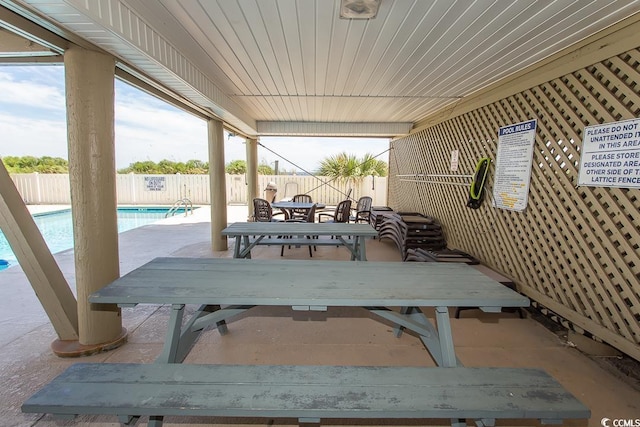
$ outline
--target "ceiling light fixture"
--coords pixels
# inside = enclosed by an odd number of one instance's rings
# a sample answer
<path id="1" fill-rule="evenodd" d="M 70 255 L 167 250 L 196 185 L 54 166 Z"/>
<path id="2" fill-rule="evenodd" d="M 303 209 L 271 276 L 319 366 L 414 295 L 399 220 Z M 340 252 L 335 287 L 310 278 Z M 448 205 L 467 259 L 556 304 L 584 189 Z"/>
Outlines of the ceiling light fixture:
<path id="1" fill-rule="evenodd" d="M 341 0 L 340 14 L 340 18 L 347 19 L 372 19 L 376 17 L 381 0 Z"/>

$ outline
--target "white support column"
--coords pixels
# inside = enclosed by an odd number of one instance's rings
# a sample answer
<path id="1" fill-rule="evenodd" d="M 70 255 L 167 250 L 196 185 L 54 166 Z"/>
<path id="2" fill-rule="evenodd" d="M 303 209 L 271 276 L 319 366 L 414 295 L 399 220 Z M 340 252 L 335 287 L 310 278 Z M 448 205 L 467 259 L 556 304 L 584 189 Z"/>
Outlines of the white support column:
<path id="1" fill-rule="evenodd" d="M 114 139 L 114 83 L 115 59 L 108 55 L 74 46 L 64 54 L 68 129 L 69 169 L 74 237 L 74 247 L 79 326 L 79 341 L 77 346 L 67 345 L 59 350 L 67 355 L 82 355 L 119 346 L 126 339 L 126 331 L 122 326 L 120 309 L 116 306 L 108 306 L 88 303 L 88 296 L 119 277 L 115 152 Z"/>
<path id="2" fill-rule="evenodd" d="M 246 173 L 247 185 L 247 199 L 249 218 L 252 221 L 254 214 L 253 199 L 258 197 L 258 174 L 257 170 L 258 164 L 257 143 L 257 139 L 248 138 L 246 141 L 246 151 L 247 169 Z"/>
<path id="3" fill-rule="evenodd" d="M 226 251 L 228 248 L 226 236 L 221 236 L 221 231 L 227 227 L 227 206 L 226 193 L 225 170 L 224 147 L 224 132 L 222 122 L 215 120 L 208 120 L 209 160 L 210 194 L 211 200 L 211 239 L 213 251 Z"/>

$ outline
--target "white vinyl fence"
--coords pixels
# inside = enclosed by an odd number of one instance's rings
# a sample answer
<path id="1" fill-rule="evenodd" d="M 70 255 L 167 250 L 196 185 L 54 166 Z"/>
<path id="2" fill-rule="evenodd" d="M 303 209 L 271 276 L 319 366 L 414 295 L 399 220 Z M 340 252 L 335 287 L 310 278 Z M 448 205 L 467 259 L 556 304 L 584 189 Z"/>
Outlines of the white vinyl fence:
<path id="1" fill-rule="evenodd" d="M 185 197 L 191 200 L 193 204 L 200 205 L 210 204 L 209 183 L 209 175 L 157 175 L 117 174 L 117 189 L 118 205 L 172 205 L 177 201 Z M 270 182 L 277 187 L 276 201 L 301 193 L 310 194 L 314 200 L 330 205 L 335 205 L 346 197 L 350 190 L 350 197 L 356 200 L 362 196 L 372 196 L 374 205 L 387 205 L 387 178 L 370 176 L 358 181 L 337 181 L 327 177 L 321 177 L 290 175 L 259 175 L 259 197 L 266 197 L 265 189 Z M 26 204 L 70 204 L 69 176 L 65 174 L 34 174 L 12 174 L 12 179 Z M 247 204 L 247 188 L 245 175 L 232 175 L 226 174 L 227 202 L 231 204 Z"/>

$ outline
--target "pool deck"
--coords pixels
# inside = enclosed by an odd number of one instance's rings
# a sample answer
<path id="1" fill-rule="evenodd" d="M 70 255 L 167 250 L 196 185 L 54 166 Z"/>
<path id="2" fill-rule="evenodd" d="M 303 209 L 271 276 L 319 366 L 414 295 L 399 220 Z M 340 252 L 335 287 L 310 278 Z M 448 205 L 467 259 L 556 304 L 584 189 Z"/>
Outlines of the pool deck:
<path id="1" fill-rule="evenodd" d="M 119 234 L 119 244 L 121 255 L 120 271 L 122 275 L 158 256 L 166 256 L 173 252 L 193 245 L 207 249 L 210 238 L 210 213 L 209 206 L 194 210 L 193 215 L 178 215 L 135 229 Z M 4 306 L 0 316 L 0 347 L 28 333 L 38 326 L 49 322 L 45 313 L 20 266 L 14 266 L 0 272 L 0 299 Z M 55 258 L 70 286 L 75 293 L 75 279 L 73 250 L 69 249 L 55 254 Z M 228 222 L 247 221 L 247 207 L 240 205 L 227 207 Z M 69 209 L 69 206 L 59 205 L 28 205 L 31 214 L 44 213 Z M 160 238 L 166 234 L 170 238 Z"/>
<path id="2" fill-rule="evenodd" d="M 69 365 L 78 362 L 152 362 L 161 350 L 169 307 L 150 305 L 123 310 L 123 325 L 129 332 L 128 343 L 116 350 L 78 359 L 60 359 L 49 350 L 56 335 L 19 265 L 0 272 L 0 382 L 0 425 L 4 427 L 117 426 L 116 417 L 80 417 L 74 421 L 55 420 L 48 415 L 20 413 L 20 406 L 25 399 Z M 389 326 L 375 321 L 365 313 L 349 322 L 340 321 L 341 311 L 337 310 L 329 316 L 305 321 L 293 320 L 287 309 L 261 309 L 258 316 L 244 317 L 229 323 L 230 333 L 222 337 L 214 329 L 207 331 L 187 358 L 187 363 L 394 365 L 428 366 L 433 364 L 419 340 L 408 333 L 396 339 Z M 495 366 L 540 367 L 546 370 L 592 410 L 590 421 L 572 420 L 564 425 L 599 427 L 603 418 L 640 420 L 640 391 L 596 359 L 585 355 L 564 338 L 552 332 L 530 317 L 523 319 L 512 313 L 487 314 L 474 310 L 463 311 L 460 319 L 451 319 L 457 355 L 466 366 Z M 212 252 L 210 248 L 210 228 L 209 207 L 203 207 L 190 216 L 177 216 L 119 234 L 121 275 L 158 256 L 232 257 L 233 243 L 225 252 Z M 165 426 L 233 425 L 238 426 L 297 425 L 294 420 L 262 420 L 212 419 L 176 420 L 166 419 Z M 375 240 L 367 240 L 367 257 L 373 261 L 400 261 L 400 255 L 392 242 Z M 69 283 L 74 288 L 73 251 L 69 250 L 54 255 Z M 319 247 L 312 259 L 320 261 L 327 259 L 349 260 L 349 254 L 341 247 Z M 260 247 L 254 251 L 254 258 L 280 259 L 280 247 Z M 247 206 L 228 206 L 228 222 L 246 221 Z M 308 259 L 308 250 L 304 247 L 285 250 L 285 259 Z M 448 420 L 435 420 L 431 425 L 448 425 Z M 402 425 L 423 425 L 406 420 Z M 391 420 L 384 425 L 398 425 Z M 511 425 L 497 421 L 498 426 Z"/>

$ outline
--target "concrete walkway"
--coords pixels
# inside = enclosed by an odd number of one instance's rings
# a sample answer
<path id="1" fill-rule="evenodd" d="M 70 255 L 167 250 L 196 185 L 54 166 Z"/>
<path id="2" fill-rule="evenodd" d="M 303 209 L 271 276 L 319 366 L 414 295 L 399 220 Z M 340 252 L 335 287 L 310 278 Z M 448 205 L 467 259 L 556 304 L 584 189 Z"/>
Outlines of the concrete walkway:
<path id="1" fill-rule="evenodd" d="M 186 363 L 264 364 L 323 364 L 432 366 L 433 362 L 418 339 L 407 333 L 396 339 L 390 326 L 373 320 L 365 311 L 353 313 L 340 308 L 303 320 L 292 318 L 289 309 L 276 307 L 258 309 L 229 323 L 230 334 L 221 337 L 215 329 L 207 330 L 187 358 Z M 39 427 L 68 426 L 118 426 L 116 417 L 80 417 L 74 421 L 55 420 L 48 415 L 20 413 L 20 406 L 24 400 L 68 366 L 77 362 L 134 362 L 151 363 L 161 351 L 169 310 L 167 306 L 146 305 L 122 310 L 123 325 L 129 332 L 128 343 L 113 351 L 79 359 L 61 359 L 52 354 L 49 347 L 56 336 L 19 266 L 0 272 L 0 325 L 0 382 L 0 426 L 35 426 Z M 564 425 L 599 427 L 603 418 L 640 420 L 640 392 L 556 335 L 531 318 L 521 319 L 514 313 L 485 314 L 476 310 L 465 310 L 460 319 L 451 319 L 457 355 L 466 366 L 496 366 L 537 367 L 545 369 L 593 411 L 591 420 L 572 420 Z M 203 208 L 190 217 L 175 217 L 120 234 L 121 275 L 158 256 L 232 257 L 232 243 L 228 251 L 213 253 L 210 248 L 209 208 Z M 297 425 L 295 420 L 166 419 L 165 426 L 242 425 Z M 400 262 L 399 252 L 391 241 L 367 240 L 367 253 L 370 261 Z M 318 247 L 312 258 L 320 262 L 325 259 L 349 260 L 349 254 L 343 247 Z M 72 250 L 54 255 L 70 284 L 74 288 Z M 280 258 L 280 247 L 259 247 L 253 253 L 253 258 Z M 229 206 L 228 222 L 246 221 L 247 206 Z M 309 259 L 307 247 L 284 250 L 286 259 Z M 432 425 L 448 425 L 448 420 L 434 420 Z M 386 425 L 398 425 L 390 420 Z M 512 425 L 498 421 L 497 425 Z"/>

